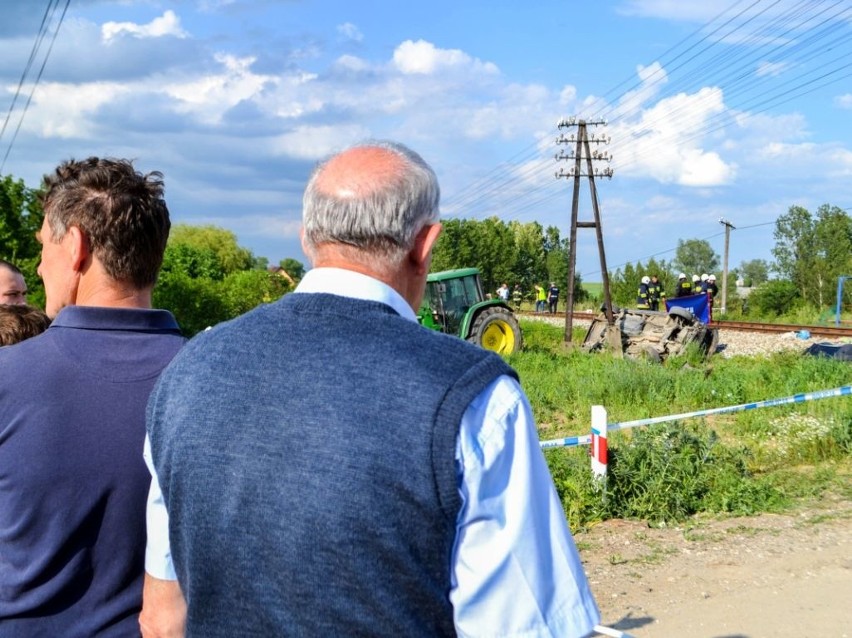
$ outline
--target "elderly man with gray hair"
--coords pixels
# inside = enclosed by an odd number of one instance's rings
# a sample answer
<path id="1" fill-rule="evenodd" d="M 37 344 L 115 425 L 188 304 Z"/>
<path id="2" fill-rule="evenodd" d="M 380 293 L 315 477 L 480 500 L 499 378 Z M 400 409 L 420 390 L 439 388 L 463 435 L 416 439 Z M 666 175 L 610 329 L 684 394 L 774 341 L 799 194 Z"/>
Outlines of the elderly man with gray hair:
<path id="1" fill-rule="evenodd" d="M 600 618 L 539 446 L 531 411 L 513 370 L 498 356 L 453 337 L 423 329 L 416 321 L 435 242 L 440 232 L 438 179 L 419 155 L 396 143 L 372 142 L 343 151 L 316 167 L 304 195 L 303 246 L 314 265 L 292 294 L 196 337 L 165 371 L 148 405 L 148 432 L 155 475 L 149 509 L 148 583 L 141 625 L 151 635 L 186 634 L 202 636 L 279 635 L 440 636 L 581 636 L 589 634 Z"/>

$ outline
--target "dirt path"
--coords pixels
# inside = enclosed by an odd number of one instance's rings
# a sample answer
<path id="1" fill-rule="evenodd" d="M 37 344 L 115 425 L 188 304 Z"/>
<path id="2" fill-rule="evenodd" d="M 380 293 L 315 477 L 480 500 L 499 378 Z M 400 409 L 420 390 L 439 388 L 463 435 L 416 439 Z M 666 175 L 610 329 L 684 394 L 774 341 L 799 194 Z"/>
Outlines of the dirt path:
<path id="1" fill-rule="evenodd" d="M 639 522 L 612 520 L 575 536 L 602 614 L 602 624 L 639 638 L 676 637 L 705 638 L 797 638 L 852 637 L 852 503 L 837 500 L 788 515 L 765 515 L 716 521 L 706 521 L 693 528 L 652 529 Z"/>

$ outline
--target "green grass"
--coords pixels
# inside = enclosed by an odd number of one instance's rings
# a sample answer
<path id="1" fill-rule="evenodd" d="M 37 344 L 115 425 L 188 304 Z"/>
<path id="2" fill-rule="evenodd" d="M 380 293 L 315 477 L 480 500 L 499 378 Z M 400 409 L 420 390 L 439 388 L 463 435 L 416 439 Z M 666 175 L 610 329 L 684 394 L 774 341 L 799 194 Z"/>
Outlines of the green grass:
<path id="1" fill-rule="evenodd" d="M 847 396 L 816 401 L 615 432 L 609 438 L 610 464 L 605 497 L 591 478 L 587 448 L 547 450 L 546 457 L 569 522 L 574 529 L 608 518 L 637 518 L 657 524 L 684 520 L 699 513 L 740 515 L 782 510 L 804 500 L 817 500 L 827 493 L 852 498 L 852 402 Z M 785 353 L 764 357 L 712 358 L 708 363 L 693 354 L 667 360 L 663 365 L 614 358 L 606 354 L 589 354 L 564 346 L 562 328 L 538 322 L 522 322 L 526 349 L 510 357 L 533 408 L 541 439 L 589 433 L 591 405 L 604 405 L 610 423 L 745 403 L 847 385 L 852 377 L 849 363 Z M 582 329 L 573 341 L 582 342 Z"/>

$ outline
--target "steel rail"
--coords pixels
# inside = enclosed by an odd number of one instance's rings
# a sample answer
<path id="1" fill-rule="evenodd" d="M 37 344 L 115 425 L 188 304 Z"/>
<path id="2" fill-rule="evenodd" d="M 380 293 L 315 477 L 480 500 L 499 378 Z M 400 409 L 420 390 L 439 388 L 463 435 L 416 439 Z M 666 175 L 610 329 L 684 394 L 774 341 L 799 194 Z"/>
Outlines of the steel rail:
<path id="1" fill-rule="evenodd" d="M 717 320 L 710 323 L 711 327 L 726 330 L 766 333 L 793 333 L 808 332 L 812 336 L 839 338 L 852 338 L 852 327 L 821 325 L 778 324 L 761 322 L 723 320 Z M 543 313 L 537 313 L 530 311 L 520 311 L 515 314 L 524 317 L 544 317 L 559 318 L 564 317 L 564 312 L 555 314 Z M 586 311 L 577 311 L 573 313 L 573 319 L 591 320 L 598 316 L 597 313 Z"/>

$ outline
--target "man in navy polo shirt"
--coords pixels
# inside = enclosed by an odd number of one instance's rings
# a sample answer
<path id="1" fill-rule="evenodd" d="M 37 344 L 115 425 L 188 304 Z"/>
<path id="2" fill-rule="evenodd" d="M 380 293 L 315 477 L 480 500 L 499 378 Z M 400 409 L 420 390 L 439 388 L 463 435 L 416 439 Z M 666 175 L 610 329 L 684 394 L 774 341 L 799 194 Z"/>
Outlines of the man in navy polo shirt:
<path id="1" fill-rule="evenodd" d="M 161 264 L 170 226 L 161 173 L 139 174 L 129 161 L 92 158 L 64 163 L 45 179 L 44 222 L 39 235 L 42 251 L 39 273 L 45 282 L 47 314 L 55 318 L 47 332 L 0 351 L 0 633 L 0 637 L 43 636 L 138 636 L 145 546 L 145 507 L 150 478 L 141 455 L 145 436 L 144 409 L 154 381 L 184 342 L 173 316 L 167 311 L 151 309 L 151 293 Z"/>

